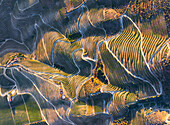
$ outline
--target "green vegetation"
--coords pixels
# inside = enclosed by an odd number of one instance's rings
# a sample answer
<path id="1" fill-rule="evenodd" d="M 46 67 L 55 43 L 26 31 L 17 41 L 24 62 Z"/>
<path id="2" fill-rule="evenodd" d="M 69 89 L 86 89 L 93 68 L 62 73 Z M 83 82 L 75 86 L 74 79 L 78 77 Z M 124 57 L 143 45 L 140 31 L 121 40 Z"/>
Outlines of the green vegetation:
<path id="1" fill-rule="evenodd" d="M 86 102 L 80 101 L 79 101 L 74 104 L 73 105 L 72 110 L 71 108 L 71 113 L 69 114 L 74 115 L 86 115 L 86 107 L 87 107 L 85 103 Z"/>
<path id="2" fill-rule="evenodd" d="M 137 98 L 137 96 L 133 93 L 128 93 L 126 97 L 125 102 L 126 104 L 135 102 Z"/>
<path id="3" fill-rule="evenodd" d="M 73 98 L 74 98 L 76 94 L 76 90 L 79 85 L 80 84 L 85 80 L 88 78 L 88 77 L 77 75 L 70 78 L 65 78 L 60 76 L 56 76 L 55 75 L 54 80 L 58 80 L 61 81 L 65 90 L 64 90 L 67 94 L 68 97 Z M 79 94 L 78 92 L 77 94 Z"/>
<path id="4" fill-rule="evenodd" d="M 26 101 L 26 105 L 29 116 L 30 122 L 33 122 L 41 120 L 42 118 L 40 111 L 40 110 L 37 104 L 33 98 L 34 97 L 29 96 L 29 97 Z"/>
<path id="5" fill-rule="evenodd" d="M 21 104 L 16 104 L 19 103 L 14 100 L 15 101 L 11 103 L 13 111 L 12 111 L 14 114 L 13 113 L 14 119 L 16 124 L 19 125 L 23 124 L 28 123 L 28 119 L 27 114 L 23 100 Z M 26 102 L 26 106 L 28 113 L 28 115 L 31 123 L 32 122 L 38 121 L 42 119 L 39 108 L 38 108 L 37 104 L 34 99 L 30 96 L 25 100 Z M 13 121 L 12 116 L 10 108 L 8 107 L 8 103 L 6 102 L 7 107 L 6 108 L 2 108 L 1 106 L 0 111 L 0 124 L 6 125 L 9 124 L 11 125 L 14 124 Z M 13 103 L 15 103 L 15 106 L 13 106 Z M 21 95 L 20 98 L 21 100 Z M 19 98 L 18 96 L 17 98 Z M 4 102 L 3 100 L 2 102 Z"/>
<path id="6" fill-rule="evenodd" d="M 72 34 L 69 34 L 67 38 L 71 41 L 73 41 L 81 37 L 82 35 L 81 36 L 80 32 Z"/>
<path id="7" fill-rule="evenodd" d="M 0 95 L 0 124 L 5 125 L 9 125 L 7 124 L 13 125 L 14 124 L 11 112 L 9 105 L 6 98 L 5 97 L 1 97 Z"/>
<path id="8" fill-rule="evenodd" d="M 11 111 L 8 107 L 8 109 L 0 109 L 0 113 L 1 111 L 0 116 L 0 124 L 5 125 L 10 125 L 8 124 L 13 125 L 14 124 L 13 121 L 11 113 Z"/>
<path id="9" fill-rule="evenodd" d="M 100 91 L 100 88 L 105 84 L 101 82 L 98 78 L 93 78 L 93 77 L 85 83 L 82 89 L 84 90 L 85 96 L 89 96 L 90 93 L 95 93 Z"/>
<path id="10" fill-rule="evenodd" d="M 102 112 L 103 112 L 102 108 L 98 106 L 95 105 L 94 107 L 95 113 Z"/>
<path id="11" fill-rule="evenodd" d="M 102 82 L 105 84 L 108 84 L 108 81 L 103 71 L 103 65 L 100 58 L 99 60 L 98 58 L 97 62 L 96 67 L 94 70 L 94 77 L 96 77 Z"/>
<path id="12" fill-rule="evenodd" d="M 14 116 L 15 122 L 17 125 L 20 125 L 24 123 L 28 123 L 28 118 L 26 112 L 27 114 L 24 104 L 14 107 L 13 108 L 14 112 Z"/>

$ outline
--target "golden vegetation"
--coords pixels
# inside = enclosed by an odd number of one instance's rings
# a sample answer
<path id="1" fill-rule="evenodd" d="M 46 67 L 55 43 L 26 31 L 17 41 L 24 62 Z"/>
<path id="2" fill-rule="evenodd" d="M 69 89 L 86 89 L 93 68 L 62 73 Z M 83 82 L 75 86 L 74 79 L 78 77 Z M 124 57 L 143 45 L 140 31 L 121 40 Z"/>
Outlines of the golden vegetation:
<path id="1" fill-rule="evenodd" d="M 103 87 L 104 83 L 103 83 L 97 78 L 91 78 L 84 86 L 85 95 L 87 96 L 91 93 L 95 93 L 99 91 L 102 85 Z"/>
<path id="2" fill-rule="evenodd" d="M 123 118 L 117 120 L 113 120 L 113 121 L 112 125 L 129 125 L 129 121 L 125 118 L 127 117 L 123 117 Z"/>
<path id="3" fill-rule="evenodd" d="M 118 92 L 114 93 L 112 102 L 111 103 L 109 107 L 109 111 L 113 116 L 115 118 L 122 116 L 126 114 L 128 110 L 127 109 L 127 105 L 128 107 L 129 103 L 131 103 L 135 102 L 136 98 L 136 95 L 135 94 L 124 91 L 120 92 Z"/>
<path id="4" fill-rule="evenodd" d="M 156 112 L 154 112 L 146 116 L 147 121 L 149 125 L 152 124 L 165 124 L 166 116 L 169 114 L 165 111 L 159 111 L 159 110 Z"/>
<path id="5" fill-rule="evenodd" d="M 114 9 L 108 8 L 103 9 L 105 10 L 105 17 L 103 17 L 107 20 L 110 19 L 114 19 L 118 17 L 118 14 Z"/>
<path id="6" fill-rule="evenodd" d="M 32 70 L 40 72 L 49 73 L 58 73 L 64 75 L 68 75 L 68 74 L 58 69 L 56 69 L 47 65 L 40 62 L 36 60 L 24 60 L 20 62 L 19 63 Z"/>

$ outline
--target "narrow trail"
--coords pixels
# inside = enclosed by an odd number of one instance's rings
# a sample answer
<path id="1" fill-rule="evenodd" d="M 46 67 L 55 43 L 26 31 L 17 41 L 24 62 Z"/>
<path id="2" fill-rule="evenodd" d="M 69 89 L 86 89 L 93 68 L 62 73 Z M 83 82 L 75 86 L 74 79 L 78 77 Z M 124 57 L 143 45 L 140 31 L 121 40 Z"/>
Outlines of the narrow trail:
<path id="1" fill-rule="evenodd" d="M 59 39 L 57 40 L 53 43 L 53 45 L 51 54 L 52 66 L 53 68 L 54 66 L 54 50 L 55 46 L 58 42 L 59 41 L 61 40 Z"/>
<path id="2" fill-rule="evenodd" d="M 160 87 L 160 93 L 158 92 L 154 86 L 154 90 L 156 90 L 155 93 L 156 91 L 157 95 L 161 95 L 162 94 L 162 90 L 163 90 L 161 82 L 159 80 L 151 70 L 149 64 L 147 62 L 142 48 L 143 38 L 142 34 L 140 30 L 136 24 L 137 23 L 134 23 L 132 19 L 128 16 L 126 15 L 122 15 L 125 17 L 129 19 L 137 29 L 139 32 L 141 37 L 140 48 L 144 61 L 147 67 L 150 72 L 158 82 Z"/>
<path id="3" fill-rule="evenodd" d="M 84 5 L 87 1 L 88 0 L 83 0 L 82 3 L 69 12 L 67 12 L 67 14 L 71 13 L 75 11 Z"/>
<path id="4" fill-rule="evenodd" d="M 42 110 L 40 105 L 36 99 L 35 96 L 28 92 L 22 93 L 17 92 L 18 95 L 24 95 L 22 94 L 30 95 L 32 98 L 33 96 L 33 98 L 37 104 L 38 106 L 42 117 L 48 125 L 50 125 L 47 120 Z"/>
<path id="5" fill-rule="evenodd" d="M 92 105 L 93 115 L 95 115 L 94 102 L 93 98 L 92 100 L 91 98 Z"/>
<path id="6" fill-rule="evenodd" d="M 79 84 L 76 90 L 76 95 L 73 99 L 73 100 L 76 99 L 77 99 L 77 97 L 82 87 L 85 83 L 87 81 L 92 77 L 93 73 L 93 68 L 92 70 L 93 64 L 85 58 L 84 57 L 82 52 L 82 59 L 88 62 L 89 64 L 90 62 L 91 68 L 91 72 L 89 76 L 90 77 L 86 77 L 88 78 L 86 79 Z M 84 49 L 82 47 L 83 51 L 84 53 Z"/>
<path id="7" fill-rule="evenodd" d="M 7 96 L 11 90 L 13 90 L 16 86 L 14 84 L 13 88 L 12 88 L 8 91 L 2 94 L 1 89 L 1 85 L 0 88 L 0 96 L 3 97 Z"/>
<path id="8" fill-rule="evenodd" d="M 50 64 L 52 65 L 48 55 L 47 52 L 44 41 L 44 38 L 42 38 L 42 42 L 45 54 Z"/>
<path id="9" fill-rule="evenodd" d="M 1 0 L 0 2 L 0 6 L 2 4 L 3 0 Z"/>
<path id="10" fill-rule="evenodd" d="M 15 85 L 7 87 L 5 86 L 1 86 L 0 84 L 0 96 L 3 97 L 7 96 L 10 91 L 16 87 Z M 7 88 L 5 89 L 12 88 L 10 90 L 4 93 L 3 94 L 1 89 L 3 88 Z"/>
<path id="11" fill-rule="evenodd" d="M 116 55 L 112 53 L 112 52 L 108 46 L 108 44 L 106 41 L 106 47 L 111 54 L 117 61 L 124 69 L 127 73 L 133 77 L 141 80 L 147 83 L 151 86 L 152 86 L 152 87 L 157 94 L 158 95 L 159 94 L 156 89 L 150 82 L 146 80 L 131 73 L 120 61 L 116 56 Z"/>
<path id="12" fill-rule="evenodd" d="M 50 25 L 46 22 L 44 20 L 42 16 L 42 14 L 34 14 L 30 16 L 17 17 L 16 15 L 13 15 L 14 18 L 18 20 L 29 18 L 36 16 L 39 16 L 41 21 L 42 21 L 43 24 L 51 28 L 52 29 L 56 30 L 58 32 L 65 38 L 66 38 L 64 34 L 62 34 L 59 30 L 54 27 Z M 25 11 L 26 10 L 21 11 L 23 10 L 20 10 L 18 4 L 16 4 L 16 5 L 18 9 L 18 11 L 22 12 L 21 13 Z M 38 0 L 38 1 L 39 1 L 40 0 Z M 29 8 L 30 8 L 30 7 L 29 6 Z M 28 9 L 28 8 L 27 7 L 27 9 Z M 35 22 L 35 24 L 36 24 L 36 23 Z M 18 30 L 19 30 L 19 29 L 18 28 Z"/>
<path id="13" fill-rule="evenodd" d="M 89 22 L 92 26 L 93 27 L 97 29 L 103 30 L 104 32 L 104 36 L 99 40 L 97 41 L 99 42 L 96 42 L 94 51 L 95 55 L 94 54 L 94 59 L 91 58 L 87 56 L 88 57 L 84 57 L 84 59 L 85 59 L 95 62 L 97 61 L 99 49 L 100 47 L 103 43 L 103 41 L 106 37 L 106 30 L 104 28 L 98 27 L 92 23 L 90 16 L 90 12 L 87 6 L 86 5 L 82 5 L 82 9 L 83 7 L 87 9 L 87 17 Z M 97 46 L 97 50 L 96 48 Z"/>
<path id="14" fill-rule="evenodd" d="M 107 112 L 106 111 L 105 107 L 106 103 L 104 99 L 103 102 L 103 113 Z"/>
<path id="15" fill-rule="evenodd" d="M 83 85 L 84 82 L 85 84 L 85 81 L 80 84 L 79 85 L 77 89 L 76 90 L 76 94 L 75 99 L 77 99 L 77 96 L 80 90 Z M 88 57 L 89 58 L 85 57 L 87 58 L 83 57 L 83 53 L 82 55 L 82 59 L 85 60 L 91 64 L 91 76 L 89 78 L 92 76 L 92 63 L 86 59 L 93 60 L 95 59 L 92 59 Z M 111 39 L 113 39 L 113 37 L 103 42 L 106 42 L 107 48 L 109 51 L 110 49 L 108 47 L 108 43 L 107 42 Z M 109 105 L 108 103 L 106 110 L 107 113 L 109 113 L 108 110 Z M 73 53 L 79 50 L 76 50 L 72 53 L 72 56 L 75 57 L 73 55 L 75 54 Z M 98 53 L 100 46 L 96 49 L 98 50 L 97 53 Z M 39 90 L 40 95 L 43 96 L 41 92 Z M 68 117 L 69 119 L 69 111 L 67 115 Z M 75 62 L 74 57 L 73 59 L 75 64 L 77 63 Z M 115 37 L 119 36 L 121 33 L 116 36 Z M 84 52 L 84 49 L 82 48 L 78 49 L 81 50 L 79 49 L 83 49 Z M 110 50 L 109 52 L 113 54 Z M 102 45 L 103 41 L 102 43 L 99 45 Z M 121 17 L 120 22 L 122 19 Z M 32 79 L 31 82 L 33 82 Z M 46 100 L 47 102 L 49 101 L 47 100 Z M 111 103 L 111 102 L 112 101 L 108 102 Z M 51 105 L 53 104 L 51 103 L 50 103 Z M 28 79 L 30 80 L 29 77 Z M 36 102 L 38 103 L 37 100 Z M 53 106 L 55 107 L 54 104 Z M 79 71 L 80 73 L 80 70 Z"/>
<path id="16" fill-rule="evenodd" d="M 42 33 L 41 32 L 42 39 L 41 40 L 45 54 L 45 55 L 47 58 L 48 62 L 52 65 L 51 61 L 50 61 L 47 51 L 46 47 L 47 48 L 45 45 L 44 40 Z M 40 27 L 38 26 L 39 25 L 35 23 L 34 26 L 39 28 L 40 29 Z M 35 41 L 34 43 L 36 43 Z M 35 27 L 35 29 L 36 29 L 36 28 Z"/>
<path id="17" fill-rule="evenodd" d="M 168 114 L 166 118 L 166 121 L 164 121 L 168 124 L 170 124 L 170 119 L 169 121 L 170 114 Z"/>
<path id="18" fill-rule="evenodd" d="M 75 49 L 72 53 L 72 55 L 73 61 L 75 65 L 78 69 L 78 71 L 75 75 L 74 73 L 74 76 L 79 74 L 80 73 L 80 69 L 75 60 L 74 55 L 75 52 L 82 50 L 82 48 L 78 48 L 80 49 Z"/>
<path id="19" fill-rule="evenodd" d="M 30 54 L 31 50 L 24 44 L 26 43 L 21 43 L 14 39 L 10 38 L 9 39 L 5 39 L 5 40 L 0 46 L 0 48 L 3 48 L 3 44 L 4 45 L 7 43 L 5 42 L 12 41 L 20 45 L 24 45 L 22 46 L 24 47 L 28 50 L 20 50 L 20 52 L 24 53 L 28 53 L 29 52 Z M 1 49 L 4 50 L 0 52 L 0 54 L 4 53 L 5 52 L 12 51 L 16 51 L 16 49 L 4 49 L 6 50 Z"/>
<path id="20" fill-rule="evenodd" d="M 0 96 L 4 97 L 8 95 L 8 93 L 16 87 L 15 82 L 15 81 L 6 75 L 6 68 L 3 68 L 3 74 L 5 77 L 6 78 L 10 81 L 14 83 L 14 85 L 8 86 L 1 86 L 0 84 Z M 1 89 L 1 87 L 6 88 L 12 88 L 10 90 L 5 92 L 5 93 L 2 94 Z"/>
<path id="21" fill-rule="evenodd" d="M 39 31 L 38 33 L 38 28 L 34 23 L 34 27 L 36 31 L 36 38 L 33 45 L 32 50 L 33 52 L 36 48 L 38 43 L 38 37 Z"/>
<path id="22" fill-rule="evenodd" d="M 108 45 L 108 41 L 111 39 L 106 40 L 104 41 L 106 45 L 106 47 L 111 54 L 117 61 L 125 70 L 126 72 L 135 78 L 139 79 L 147 83 L 151 86 L 152 86 L 152 87 L 156 93 L 157 95 L 161 95 L 162 93 L 162 85 L 155 75 L 153 75 L 152 71 L 151 71 L 149 66 L 149 69 L 150 73 L 156 78 L 159 83 L 160 87 L 160 93 L 156 90 L 155 86 L 150 83 L 150 82 L 146 80 L 131 73 L 120 61 L 116 56 L 110 49 Z M 141 49 L 142 45 L 142 37 L 143 39 L 142 34 L 141 32 L 137 26 L 132 20 L 131 18 L 126 15 L 122 15 L 120 18 L 120 22 L 121 22 L 122 29 L 120 33 L 118 35 L 114 36 L 114 38 L 118 37 L 123 31 L 123 17 L 127 17 L 134 25 L 138 30 L 141 36 L 141 41 L 140 48 L 141 52 L 143 52 L 142 47 Z M 145 58 L 144 55 L 143 56 L 145 61 L 147 60 Z M 146 64 L 148 65 L 147 61 Z M 113 37 L 112 38 L 113 40 Z"/>
<path id="23" fill-rule="evenodd" d="M 30 48 L 27 47 L 26 44 L 24 43 L 24 41 L 23 41 L 23 36 L 21 30 L 15 27 L 12 21 L 13 17 L 14 19 L 18 19 L 13 15 L 13 13 L 10 13 L 11 20 L 10 21 L 11 21 L 11 24 L 14 29 L 18 30 L 20 32 L 21 41 L 17 41 L 17 40 L 10 38 L 6 38 L 5 41 L 0 45 L 0 49 L 4 44 L 10 40 L 12 41 L 19 44 L 19 45 L 23 45 L 24 47 L 26 47 L 27 51 L 25 51 L 25 53 L 28 53 L 28 52 L 31 53 L 31 51 Z M 27 52 L 27 51 L 29 51 Z M 23 51 L 23 50 L 22 50 Z"/>
<path id="24" fill-rule="evenodd" d="M 65 78 L 72 77 L 72 75 L 68 76 L 62 75 L 58 73 L 53 73 L 45 72 L 41 72 L 33 70 L 30 69 L 21 64 L 17 63 L 18 66 L 26 70 L 34 73 L 35 74 L 43 74 L 56 75 L 57 77 L 57 75 Z M 41 61 L 41 63 L 42 63 L 42 62 Z"/>
<path id="25" fill-rule="evenodd" d="M 13 121 L 14 125 L 16 125 L 14 116 L 10 102 L 8 101 L 9 106 L 10 108 Z"/>
<path id="26" fill-rule="evenodd" d="M 15 84 L 17 92 L 17 95 L 20 95 L 27 94 L 33 97 L 37 104 L 40 110 L 41 115 L 44 119 L 48 125 L 50 124 L 48 123 L 47 120 L 42 111 L 40 105 L 34 96 L 35 95 L 31 95 L 33 94 L 27 92 L 23 93 L 20 93 L 18 88 L 17 81 L 14 76 L 13 74 L 13 70 L 11 68 L 10 71 L 11 69 L 11 74 L 14 80 L 16 81 Z"/>
<path id="27" fill-rule="evenodd" d="M 29 124 L 30 124 L 30 120 L 27 108 L 23 95 L 21 95 L 22 100 L 23 100 L 26 111 L 27 116 Z"/>
<path id="28" fill-rule="evenodd" d="M 168 47 L 168 44 L 170 41 L 169 39 L 165 44 L 160 47 L 152 56 L 149 61 L 148 65 L 150 66 L 151 63 L 156 54 L 161 51 L 162 48 L 167 45 Z"/>
<path id="29" fill-rule="evenodd" d="M 18 4 L 19 6 L 18 1 L 18 0 L 16 2 L 16 3 L 20 12 L 21 10 L 22 12 L 34 6 L 39 3 L 39 0 L 35 0 L 37 1 L 33 4 L 31 5 L 28 5 L 30 6 L 23 9 L 19 8 Z"/>
<path id="30" fill-rule="evenodd" d="M 13 79 L 6 75 L 6 68 L 3 69 L 3 74 L 5 77 L 6 78 L 10 81 L 14 83 L 16 82 L 13 80 Z"/>
<path id="31" fill-rule="evenodd" d="M 45 101 L 49 103 L 54 109 L 58 117 L 62 120 L 67 123 L 70 123 L 71 125 L 71 123 L 62 118 L 58 112 L 55 106 L 44 96 L 35 84 L 31 79 L 21 72 L 19 71 L 22 75 L 30 81 L 36 89 L 37 91 Z M 37 99 L 36 102 L 38 103 Z M 20 93 L 23 94 L 25 93 Z M 13 74 L 13 71 L 12 72 Z M 17 81 L 17 80 L 16 79 L 16 81 Z M 48 123 L 48 122 L 47 121 L 47 123 Z"/>
<path id="32" fill-rule="evenodd" d="M 130 18 L 126 16 L 128 15 L 122 15 L 120 18 L 120 24 L 121 22 L 122 29 L 119 34 L 116 35 L 111 38 L 104 41 L 106 44 L 106 46 L 108 50 L 112 55 L 120 64 L 125 70 L 126 72 L 135 78 L 137 78 L 150 84 L 154 90 L 157 94 L 158 95 L 162 94 L 162 90 L 159 94 L 156 89 L 149 81 L 145 80 L 142 78 L 138 77 L 134 75 L 129 71 L 128 72 L 128 68 L 127 70 L 126 68 L 119 60 L 113 53 L 108 46 L 108 41 L 109 41 L 114 38 L 118 37 L 123 31 L 123 17 L 127 17 L 129 20 Z M 112 100 L 113 96 L 115 92 L 104 91 L 107 92 L 108 92 L 112 94 L 112 98 L 111 99 L 107 105 L 106 112 L 110 114 L 108 111 L 108 108 Z M 105 85 L 101 87 L 101 93 L 103 93 L 103 87 L 107 85 Z M 141 42 L 140 47 L 142 52 L 143 52 L 142 47 L 141 49 L 142 45 L 142 39 Z M 131 20 L 133 23 L 134 24 L 135 24 L 136 28 L 139 30 L 135 23 L 133 21 Z M 162 88 L 160 84 L 160 90 Z M 112 119 L 113 121 L 113 116 Z M 140 33 L 141 35 L 141 32 Z M 100 46 L 99 47 L 100 49 Z"/>

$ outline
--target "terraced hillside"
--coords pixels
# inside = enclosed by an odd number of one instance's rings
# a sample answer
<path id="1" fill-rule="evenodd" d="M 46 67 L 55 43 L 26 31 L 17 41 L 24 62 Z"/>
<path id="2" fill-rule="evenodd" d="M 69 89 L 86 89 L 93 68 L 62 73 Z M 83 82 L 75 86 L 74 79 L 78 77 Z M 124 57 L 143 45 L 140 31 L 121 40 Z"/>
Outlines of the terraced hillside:
<path id="1" fill-rule="evenodd" d="M 122 124 L 135 125 L 139 124 L 143 125 L 148 124 L 169 124 L 170 104 L 169 76 L 170 62 L 169 64 L 170 53 L 169 48 L 170 48 L 168 8 L 169 4 L 167 0 L 102 0 L 5 0 L 1 0 L 0 3 L 0 98 L 0 125 L 32 125 L 37 124 L 60 125 L 111 125 Z"/>

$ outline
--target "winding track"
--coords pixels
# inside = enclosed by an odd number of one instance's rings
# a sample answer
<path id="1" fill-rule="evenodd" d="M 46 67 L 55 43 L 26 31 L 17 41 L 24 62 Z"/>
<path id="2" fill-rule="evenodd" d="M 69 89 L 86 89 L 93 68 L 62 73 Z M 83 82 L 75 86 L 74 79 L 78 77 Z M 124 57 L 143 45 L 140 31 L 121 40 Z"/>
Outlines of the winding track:
<path id="1" fill-rule="evenodd" d="M 13 121 L 14 125 L 16 125 L 13 112 L 12 109 L 10 102 L 8 102 L 8 104 L 10 108 Z"/>
<path id="2" fill-rule="evenodd" d="M 60 114 L 58 112 L 55 106 L 41 92 L 35 84 L 30 78 L 25 75 L 26 75 L 19 71 L 25 78 L 27 78 L 33 85 L 44 100 L 46 100 L 46 102 L 48 102 L 54 109 L 56 113 L 60 119 L 63 120 L 64 122 L 66 122 L 66 123 L 71 123 L 67 121 L 60 116 Z M 19 91 L 17 92 L 18 94 L 23 95 L 23 94 L 28 94 L 28 93 L 33 96 L 31 93 L 27 92 L 26 93 L 19 93 Z M 12 70 L 12 75 L 14 78 L 16 82 L 17 81 L 16 78 L 14 77 L 14 75 L 13 75 L 13 70 Z M 37 102 L 38 105 L 38 102 L 37 99 L 34 97 L 35 101 Z M 60 87 L 55 84 L 54 84 L 56 87 Z M 44 117 L 46 121 L 48 123 L 47 119 Z M 41 107 L 39 106 L 40 110 L 41 110 Z M 16 86 L 17 86 L 17 83 L 16 83 Z M 17 90 L 19 90 L 17 89 Z M 43 115 L 43 116 L 45 116 Z M 18 69 L 17 69 L 18 70 Z M 17 87 L 18 88 L 18 87 Z M 42 111 L 41 111 L 42 112 Z"/>
<path id="3" fill-rule="evenodd" d="M 23 95 L 21 95 L 22 99 L 23 100 L 26 111 L 27 116 L 29 124 L 30 124 L 30 120 L 27 108 Z"/>
<path id="4" fill-rule="evenodd" d="M 156 90 L 155 86 L 150 83 L 150 82 L 146 80 L 131 73 L 121 62 L 117 57 L 110 49 L 108 45 L 108 42 L 110 39 L 103 41 L 106 43 L 106 47 L 111 54 L 119 63 L 125 70 L 126 72 L 135 78 L 139 79 L 145 82 L 146 82 L 153 88 L 157 95 L 161 95 L 162 93 L 162 84 L 161 83 L 153 73 L 150 69 L 150 68 L 147 62 L 146 63 L 146 59 L 144 55 L 145 54 L 142 54 L 143 57 L 145 61 L 145 63 L 147 66 L 151 74 L 156 78 L 159 83 L 160 87 L 160 93 Z M 124 14 L 124 16 L 123 14 L 120 18 L 120 20 L 122 27 L 122 29 L 120 33 L 114 37 L 112 37 L 112 39 L 117 37 L 122 33 L 123 29 L 123 20 L 122 22 L 123 19 L 121 18 L 125 17 L 129 19 L 138 30 L 141 36 L 141 40 L 140 49 L 142 53 L 143 53 L 142 46 L 142 39 L 143 37 L 141 32 L 137 26 L 133 21 L 131 18 Z"/>

